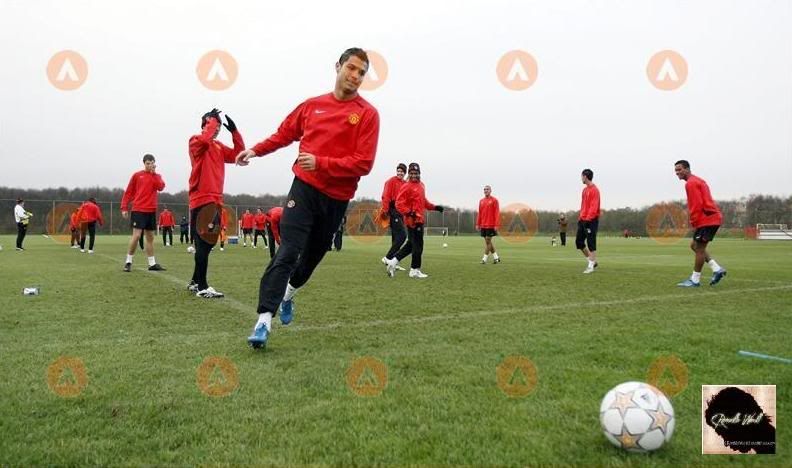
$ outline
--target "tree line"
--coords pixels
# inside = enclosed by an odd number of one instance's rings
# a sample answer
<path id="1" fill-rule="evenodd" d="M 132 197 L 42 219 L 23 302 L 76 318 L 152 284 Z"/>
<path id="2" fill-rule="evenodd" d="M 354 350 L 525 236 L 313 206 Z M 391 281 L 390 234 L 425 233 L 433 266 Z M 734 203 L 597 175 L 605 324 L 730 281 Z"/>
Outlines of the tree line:
<path id="1" fill-rule="evenodd" d="M 120 204 L 124 189 L 99 187 L 75 188 L 22 189 L 0 186 L 0 234 L 16 233 L 13 210 L 17 197 L 26 200 L 25 208 L 34 214 L 29 228 L 31 233 L 50 233 L 63 230 L 63 213 L 77 206 L 90 197 L 94 197 L 103 210 L 106 224 L 99 232 L 121 234 L 129 231 L 128 222 L 121 219 Z M 679 223 L 687 223 L 685 201 L 677 200 L 657 205 L 638 208 L 629 207 L 603 210 L 600 220 L 600 231 L 604 233 L 643 236 L 651 235 L 653 230 L 675 232 L 673 228 L 686 228 Z M 753 195 L 736 200 L 718 200 L 724 218 L 722 228 L 737 234 L 760 223 L 792 225 L 792 196 Z M 558 231 L 559 212 L 525 207 L 516 213 L 503 215 L 501 231 L 510 230 L 518 234 L 522 231 L 530 233 L 551 234 Z M 449 235 L 475 234 L 476 210 L 450 207 L 443 213 L 429 212 L 427 226 L 446 229 Z M 274 195 L 226 194 L 223 199 L 233 215 L 240 214 L 246 209 L 269 208 L 283 205 L 287 195 Z M 162 192 L 159 196 L 160 208 L 167 205 L 173 211 L 177 221 L 188 214 L 188 195 L 185 190 L 175 193 Z M 365 220 L 375 215 L 379 200 L 361 198 L 351 202 L 348 212 L 353 222 L 365 224 Z M 569 226 L 568 231 L 574 234 L 578 211 L 565 211 Z"/>

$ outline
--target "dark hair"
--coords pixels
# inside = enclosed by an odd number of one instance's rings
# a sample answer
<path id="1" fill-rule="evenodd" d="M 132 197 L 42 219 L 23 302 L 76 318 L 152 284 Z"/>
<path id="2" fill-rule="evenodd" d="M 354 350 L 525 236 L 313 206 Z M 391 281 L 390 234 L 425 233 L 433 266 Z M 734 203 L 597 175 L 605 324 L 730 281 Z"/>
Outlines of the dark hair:
<path id="1" fill-rule="evenodd" d="M 148 161 L 155 161 L 155 157 L 151 154 L 145 154 L 143 157 L 143 161 L 144 163 Z"/>
<path id="2" fill-rule="evenodd" d="M 676 165 L 680 165 L 685 169 L 690 169 L 690 165 L 688 161 L 686 160 L 680 160 L 676 162 L 675 163 L 675 167 Z"/>
<path id="3" fill-rule="evenodd" d="M 96 204 L 96 199 L 94 197 L 90 197 L 89 196 L 88 201 L 93 203 Z"/>
<path id="4" fill-rule="evenodd" d="M 400 169 L 405 172 L 407 172 L 407 166 L 403 163 L 399 163 L 397 166 L 397 170 Z"/>
<path id="5" fill-rule="evenodd" d="M 582 171 L 582 175 L 584 175 L 589 181 L 593 180 L 593 171 L 590 169 L 585 169 Z"/>
<path id="6" fill-rule="evenodd" d="M 17 201 L 17 204 L 24 202 L 25 201 L 21 198 L 17 198 L 16 203 Z"/>
<path id="7" fill-rule="evenodd" d="M 352 56 L 354 56 L 365 62 L 368 66 L 369 60 L 367 53 L 361 48 L 354 47 L 346 50 L 342 53 L 338 61 L 338 65 L 342 65 Z"/>
<path id="8" fill-rule="evenodd" d="M 411 171 L 415 171 L 419 173 L 420 175 L 421 171 L 420 167 L 418 163 L 412 162 L 414 163 L 410 163 L 409 166 L 408 172 Z"/>

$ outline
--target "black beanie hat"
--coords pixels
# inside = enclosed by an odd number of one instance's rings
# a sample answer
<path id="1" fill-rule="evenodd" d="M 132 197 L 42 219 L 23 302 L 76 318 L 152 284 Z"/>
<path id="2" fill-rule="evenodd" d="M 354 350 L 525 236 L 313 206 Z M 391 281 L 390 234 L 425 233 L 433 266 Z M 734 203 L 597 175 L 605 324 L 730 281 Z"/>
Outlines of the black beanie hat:
<path id="1" fill-rule="evenodd" d="M 420 174 L 421 172 L 420 167 L 418 163 L 417 163 L 414 162 L 409 164 L 409 168 L 408 171 L 416 171 Z"/>

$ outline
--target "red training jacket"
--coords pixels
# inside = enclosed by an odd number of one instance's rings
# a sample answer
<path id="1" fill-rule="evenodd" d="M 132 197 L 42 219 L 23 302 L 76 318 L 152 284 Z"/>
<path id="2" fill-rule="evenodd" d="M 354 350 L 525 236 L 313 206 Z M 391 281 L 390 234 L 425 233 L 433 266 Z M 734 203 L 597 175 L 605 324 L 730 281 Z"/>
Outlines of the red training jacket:
<path id="1" fill-rule="evenodd" d="M 704 180 L 691 174 L 689 175 L 685 185 L 687 196 L 690 224 L 695 228 L 706 226 L 720 226 L 722 222 L 722 215 L 718 206 L 712 198 L 708 185 Z"/>
<path id="2" fill-rule="evenodd" d="M 128 208 L 130 201 L 132 204 L 132 210 L 137 212 L 150 213 L 156 212 L 158 200 L 158 192 L 164 189 L 165 183 L 159 174 L 142 170 L 134 173 L 131 177 L 126 190 L 121 201 L 121 211 L 129 211 Z"/>
<path id="3" fill-rule="evenodd" d="M 254 221 L 255 229 L 261 231 L 265 230 L 267 219 L 267 215 L 263 213 L 259 214 L 254 215 Z"/>
<path id="4" fill-rule="evenodd" d="M 316 156 L 316 170 L 306 172 L 295 163 L 291 168 L 295 176 L 333 199 L 347 201 L 353 198 L 360 178 L 371 171 L 375 157 L 379 131 L 379 115 L 375 108 L 359 95 L 349 101 L 341 101 L 331 93 L 306 100 L 290 113 L 281 124 L 276 133 L 251 148 L 258 155 L 268 154 L 299 140 L 299 152 L 310 153 Z"/>
<path id="5" fill-rule="evenodd" d="M 269 221 L 276 243 L 280 244 L 280 236 L 279 227 L 283 211 L 283 207 L 274 207 L 267 212 L 268 221 Z"/>
<path id="6" fill-rule="evenodd" d="M 230 148 L 213 138 L 215 132 L 220 124 L 215 118 L 209 118 L 201 133 L 190 138 L 189 143 L 189 152 L 192 168 L 189 183 L 189 207 L 193 209 L 211 202 L 222 204 L 225 169 L 224 164 L 233 164 L 238 153 L 244 150 L 244 140 L 238 131 L 232 132 L 232 137 L 234 148 Z"/>
<path id="7" fill-rule="evenodd" d="M 100 225 L 104 225 L 104 221 L 101 209 L 99 206 L 89 201 L 85 201 L 81 206 L 79 210 L 80 212 L 80 223 L 88 223 L 98 221 Z"/>
<path id="8" fill-rule="evenodd" d="M 70 229 L 77 229 L 79 228 L 80 220 L 80 213 L 79 209 L 75 209 L 70 216 L 70 226 L 69 224 Z"/>
<path id="9" fill-rule="evenodd" d="M 500 216 L 499 201 L 493 196 L 481 198 L 479 205 L 479 208 L 475 224 L 477 229 L 497 229 L 500 225 Z"/>
<path id="10" fill-rule="evenodd" d="M 423 183 L 419 181 L 415 182 L 409 181 L 402 186 L 397 196 L 396 203 L 396 208 L 404 217 L 406 226 L 412 228 L 424 224 L 425 218 L 424 214 L 425 210 L 433 210 L 436 206 L 425 198 L 425 187 Z M 412 212 L 413 216 L 407 215 Z"/>
<path id="11" fill-rule="evenodd" d="M 387 180 L 384 186 L 381 199 L 381 210 L 386 213 L 389 212 L 391 202 L 395 204 L 396 198 L 401 188 L 406 182 L 397 176 L 393 176 Z"/>
<path id="12" fill-rule="evenodd" d="M 175 220 L 171 211 L 165 209 L 160 213 L 158 224 L 162 227 L 171 227 L 175 226 Z"/>
<path id="13" fill-rule="evenodd" d="M 601 213 L 600 206 L 600 193 L 596 185 L 592 183 L 591 185 L 584 187 L 582 194 L 582 199 L 579 220 L 584 221 L 592 221 L 598 219 Z"/>

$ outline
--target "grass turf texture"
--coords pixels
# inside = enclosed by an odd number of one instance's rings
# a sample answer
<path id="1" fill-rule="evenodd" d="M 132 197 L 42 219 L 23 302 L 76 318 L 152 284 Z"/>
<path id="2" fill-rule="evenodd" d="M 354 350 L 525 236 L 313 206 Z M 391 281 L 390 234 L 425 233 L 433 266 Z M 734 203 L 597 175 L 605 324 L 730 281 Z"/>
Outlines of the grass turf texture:
<path id="1" fill-rule="evenodd" d="M 551 248 L 547 237 L 520 244 L 496 240 L 503 263 L 479 265 L 483 241 L 475 237 L 449 238 L 446 250 L 440 237 L 427 237 L 423 268 L 429 279 L 387 278 L 380 260 L 388 244 L 346 240 L 342 253 L 329 252 L 306 288 L 297 295 L 295 322 L 287 328 L 276 323 L 266 352 L 250 350 L 245 341 L 254 324 L 259 277 L 269 259 L 268 250 L 232 245 L 210 255 L 210 284 L 227 294 L 226 300 L 198 300 L 185 290 L 194 262 L 183 246 L 156 248 L 157 258 L 168 272 L 146 272 L 144 255 L 137 253 L 132 274 L 121 272 L 127 237 L 97 237 L 96 254 L 88 256 L 50 239 L 31 235 L 26 241 L 27 252 L 14 252 L 12 236 L 1 236 L 0 269 L 0 464 L 212 464 L 216 463 L 335 464 L 426 463 L 519 465 L 533 463 L 676 466 L 680 464 L 789 464 L 790 395 L 792 368 L 787 364 L 737 356 L 740 349 L 790 357 L 787 335 L 792 318 L 792 246 L 784 243 L 716 239 L 710 251 L 730 273 L 717 287 L 685 290 L 674 287 L 691 272 L 693 258 L 685 240 L 665 246 L 648 239 L 600 238 L 600 267 L 594 275 L 582 275 L 586 263 L 573 246 Z M 673 354 L 687 365 L 690 383 L 672 400 L 678 423 L 670 444 L 650 455 L 628 454 L 610 445 L 601 433 L 598 417 L 600 399 L 616 384 L 631 380 L 646 381 L 648 369 L 658 357 Z M 777 384 L 778 454 L 772 457 L 701 456 L 701 384 Z M 537 388 L 526 397 L 508 397 L 496 384 L 496 367 L 511 354 L 529 358 L 537 366 Z M 226 397 L 209 397 L 198 388 L 196 371 L 204 359 L 216 355 L 230 360 L 238 373 L 238 386 Z M 379 396 L 359 397 L 346 385 L 346 373 L 356 358 L 374 356 L 387 366 L 387 385 Z M 63 355 L 82 360 L 89 381 L 78 397 L 60 397 L 47 386 L 48 366 Z M 232 378 L 214 370 L 209 383 L 222 384 Z M 22 296 L 22 287 L 41 286 L 41 296 Z M 58 381 L 74 384 L 76 375 L 67 371 Z"/>

